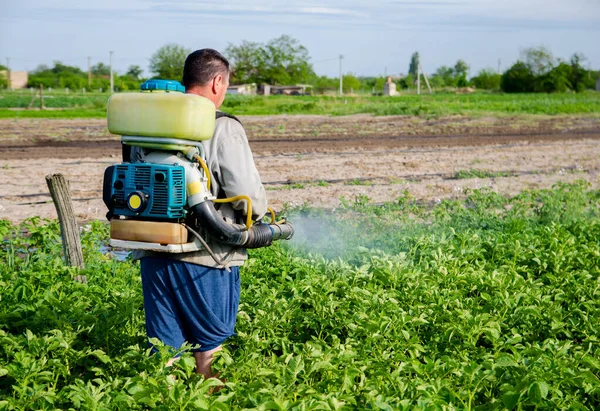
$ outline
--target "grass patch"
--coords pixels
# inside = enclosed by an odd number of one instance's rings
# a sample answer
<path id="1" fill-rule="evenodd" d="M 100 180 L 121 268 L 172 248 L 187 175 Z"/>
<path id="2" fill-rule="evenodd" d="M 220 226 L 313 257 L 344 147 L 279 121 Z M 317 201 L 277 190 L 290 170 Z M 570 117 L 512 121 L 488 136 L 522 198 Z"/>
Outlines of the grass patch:
<path id="1" fill-rule="evenodd" d="M 90 118 L 101 119 L 106 118 L 106 109 L 72 109 L 50 110 L 20 110 L 0 109 L 0 119 L 14 119 L 39 118 L 62 119 Z"/>
<path id="2" fill-rule="evenodd" d="M 537 94 L 521 94 L 481 93 L 465 94 L 442 93 L 421 95 L 407 94 L 393 97 L 359 96 L 336 97 L 332 96 L 253 96 L 231 95 L 226 98 L 221 110 L 239 115 L 311 114 L 339 116 L 366 113 L 380 116 L 393 115 L 421 116 L 431 118 L 454 115 L 488 115 L 501 114 L 505 115 L 534 114 L 538 115 L 581 114 L 600 114 L 600 93 L 590 92 L 579 93 Z M 61 116 L 66 119 L 70 116 L 91 116 L 104 117 L 108 97 L 107 93 L 68 94 L 53 92 L 45 97 L 46 107 L 70 109 L 75 111 L 65 110 Z M 0 108 L 27 108 L 31 100 L 31 94 L 27 92 L 6 92 L 0 92 Z M 44 114 L 26 115 L 33 117 L 59 117 L 50 111 L 45 111 Z"/>
<path id="3" fill-rule="evenodd" d="M 496 172 L 485 170 L 473 169 L 468 170 L 461 170 L 456 172 L 453 179 L 460 179 L 483 178 L 507 177 L 511 177 L 511 173 L 506 171 L 496 171 Z"/>

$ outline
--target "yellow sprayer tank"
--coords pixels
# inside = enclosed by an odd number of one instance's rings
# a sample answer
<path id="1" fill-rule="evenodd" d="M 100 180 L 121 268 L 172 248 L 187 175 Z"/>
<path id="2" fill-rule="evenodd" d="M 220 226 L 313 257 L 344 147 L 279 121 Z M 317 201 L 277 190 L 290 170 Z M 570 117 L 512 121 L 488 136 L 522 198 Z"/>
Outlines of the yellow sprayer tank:
<path id="1" fill-rule="evenodd" d="M 108 129 L 113 134 L 129 136 L 165 137 L 196 141 L 206 140 L 212 137 L 215 124 L 215 114 L 216 110 L 214 104 L 206 98 L 196 95 L 183 93 L 183 86 L 177 82 L 161 80 L 149 80 L 141 86 L 143 92 L 133 93 L 121 93 L 112 95 L 109 100 L 107 109 Z"/>

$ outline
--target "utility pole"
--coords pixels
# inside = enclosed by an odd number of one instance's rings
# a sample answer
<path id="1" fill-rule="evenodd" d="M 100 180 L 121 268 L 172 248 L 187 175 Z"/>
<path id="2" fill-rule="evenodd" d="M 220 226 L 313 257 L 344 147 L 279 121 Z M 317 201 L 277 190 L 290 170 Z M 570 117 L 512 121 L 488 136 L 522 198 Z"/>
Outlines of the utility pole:
<path id="1" fill-rule="evenodd" d="M 110 60 L 109 58 L 110 72 L 110 93 L 112 94 L 114 91 L 113 71 L 112 62 L 113 50 L 109 52 Z"/>
<path id="2" fill-rule="evenodd" d="M 340 79 L 339 88 L 339 94 L 340 96 L 343 95 L 343 84 L 342 67 L 342 63 L 343 55 L 340 55 L 339 58 L 339 81 Z"/>
<path id="3" fill-rule="evenodd" d="M 420 79 L 421 71 L 420 56 L 418 56 L 417 59 L 417 94 L 420 95 Z"/>
<path id="4" fill-rule="evenodd" d="M 498 65 L 497 74 L 501 74 L 501 59 L 498 59 Z"/>
<path id="5" fill-rule="evenodd" d="M 89 56 L 87 57 L 88 71 L 88 87 L 91 91 L 91 57 Z"/>
<path id="6" fill-rule="evenodd" d="M 430 94 L 432 94 L 432 90 L 429 83 L 427 76 L 422 67 L 419 60 L 418 68 L 422 73 L 428 89 Z"/>
<path id="7" fill-rule="evenodd" d="M 10 90 L 11 90 L 12 86 L 11 79 L 10 60 L 11 59 L 7 57 L 6 59 L 7 75 L 7 89 Z"/>

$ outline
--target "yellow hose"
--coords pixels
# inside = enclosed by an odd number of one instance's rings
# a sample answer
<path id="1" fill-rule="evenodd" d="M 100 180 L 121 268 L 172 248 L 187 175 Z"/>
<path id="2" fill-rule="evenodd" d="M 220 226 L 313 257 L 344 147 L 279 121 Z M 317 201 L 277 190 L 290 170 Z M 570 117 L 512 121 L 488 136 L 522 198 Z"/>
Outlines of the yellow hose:
<path id="1" fill-rule="evenodd" d="M 240 195 L 232 197 L 223 199 L 217 199 L 213 201 L 216 203 L 228 203 L 241 200 L 245 200 L 247 202 L 247 206 L 246 227 L 249 230 L 252 225 L 252 202 L 249 196 L 243 195 Z"/>
<path id="2" fill-rule="evenodd" d="M 196 159 L 204 171 L 205 175 L 207 179 L 207 190 L 210 191 L 211 183 L 211 176 L 208 168 L 205 162 L 200 156 L 196 155 L 194 158 Z"/>
<path id="3" fill-rule="evenodd" d="M 243 195 L 238 195 L 238 196 L 222 199 L 217 199 L 213 201 L 216 203 L 228 203 L 241 200 L 245 200 L 247 204 L 246 228 L 249 229 L 252 225 L 252 202 L 249 196 Z M 207 179 L 207 190 L 210 191 L 211 183 L 211 176 L 208 168 L 204 160 L 200 156 L 196 155 L 194 158 L 196 159 L 204 171 L 205 175 Z M 271 213 L 271 224 L 275 223 L 276 216 L 274 210 L 268 206 L 267 210 Z"/>
<path id="4" fill-rule="evenodd" d="M 271 220 L 270 224 L 274 224 L 276 219 L 276 216 L 274 211 L 271 207 L 267 207 L 267 209 L 271 216 Z"/>

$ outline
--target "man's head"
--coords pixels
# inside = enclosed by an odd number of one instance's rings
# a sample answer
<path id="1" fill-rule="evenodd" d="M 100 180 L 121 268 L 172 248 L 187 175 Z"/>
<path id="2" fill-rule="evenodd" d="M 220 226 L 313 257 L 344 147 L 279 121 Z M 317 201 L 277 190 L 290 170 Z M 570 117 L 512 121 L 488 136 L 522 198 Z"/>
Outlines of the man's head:
<path id="1" fill-rule="evenodd" d="M 217 51 L 212 49 L 202 49 L 193 52 L 187 56 L 184 67 L 183 74 L 183 83 L 187 93 L 197 94 L 210 99 L 218 109 L 223 102 L 229 83 L 229 63 L 226 58 Z"/>

